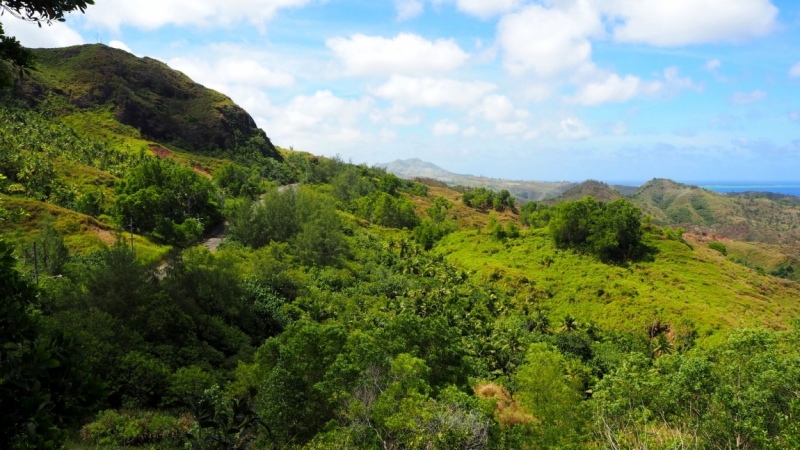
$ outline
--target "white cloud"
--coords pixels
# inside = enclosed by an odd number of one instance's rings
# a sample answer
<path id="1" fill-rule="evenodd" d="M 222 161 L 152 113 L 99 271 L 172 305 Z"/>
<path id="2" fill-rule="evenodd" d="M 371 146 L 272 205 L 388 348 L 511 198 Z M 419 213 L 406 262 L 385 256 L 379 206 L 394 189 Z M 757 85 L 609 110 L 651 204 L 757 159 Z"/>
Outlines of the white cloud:
<path id="1" fill-rule="evenodd" d="M 755 90 L 751 92 L 738 92 L 733 94 L 730 99 L 730 103 L 734 105 L 745 105 L 757 103 L 762 101 L 766 99 L 768 95 L 767 92 L 760 90 Z"/>
<path id="2" fill-rule="evenodd" d="M 480 81 L 466 82 L 451 79 L 423 78 L 418 78 L 396 75 L 391 77 L 389 81 L 378 87 L 371 90 L 372 94 L 378 97 L 394 101 L 398 104 L 410 106 L 422 106 L 431 108 L 445 106 L 465 107 L 473 105 L 486 95 L 497 89 L 495 84 Z"/>
<path id="3" fill-rule="evenodd" d="M 518 75 L 531 71 L 542 78 L 554 78 L 565 73 L 574 71 L 591 62 L 592 46 L 587 37 L 601 34 L 603 30 L 599 15 L 586 0 L 577 0 L 564 9 L 544 7 L 536 4 L 528 6 L 518 12 L 505 16 L 498 25 L 498 40 L 504 52 L 504 66 L 510 73 Z"/>
<path id="4" fill-rule="evenodd" d="M 696 84 L 688 77 L 681 77 L 676 67 L 668 67 L 663 72 L 663 80 L 644 81 L 638 77 L 629 75 L 622 77 L 616 74 L 599 71 L 594 72 L 596 78 L 582 85 L 576 94 L 572 98 L 567 98 L 567 102 L 591 106 L 609 103 L 623 103 L 640 96 L 652 96 L 659 94 L 670 96 L 684 90 L 702 91 L 703 87 Z"/>
<path id="5" fill-rule="evenodd" d="M 50 26 L 43 25 L 41 29 L 36 25 L 16 19 L 3 20 L 3 25 L 6 35 L 16 37 L 25 47 L 32 48 L 53 48 L 84 44 L 85 42 L 81 35 L 64 23 L 58 22 L 54 23 Z"/>
<path id="6" fill-rule="evenodd" d="M 703 66 L 704 70 L 708 71 L 709 72 L 714 73 L 720 69 L 722 64 L 720 60 L 718 59 L 711 59 L 706 62 Z"/>
<path id="7" fill-rule="evenodd" d="M 439 136 L 454 135 L 459 133 L 460 127 L 457 123 L 447 119 L 438 121 L 432 128 L 432 131 L 435 136 Z"/>
<path id="8" fill-rule="evenodd" d="M 789 72 L 789 76 L 792 78 L 800 78 L 800 62 L 798 62 L 792 66 Z"/>
<path id="9" fill-rule="evenodd" d="M 127 52 L 133 54 L 133 52 L 124 42 L 117 40 L 113 40 L 109 42 L 108 46 L 114 48 L 122 50 Z"/>
<path id="10" fill-rule="evenodd" d="M 640 95 L 647 94 L 653 94 L 661 90 L 662 84 L 658 82 L 644 82 L 638 77 L 629 75 L 622 78 L 616 74 L 608 74 L 604 79 L 589 83 L 581 87 L 577 93 L 567 101 L 589 106 L 607 103 L 621 103 L 626 102 Z"/>
<path id="11" fill-rule="evenodd" d="M 213 62 L 197 58 L 176 58 L 167 62 L 171 67 L 184 73 L 195 81 L 217 90 L 225 90 L 228 85 L 242 85 L 254 87 L 287 87 L 293 85 L 295 81 L 293 76 L 285 72 L 264 67 L 257 60 L 235 57 L 224 57 Z"/>
<path id="12" fill-rule="evenodd" d="M 422 75 L 447 72 L 460 66 L 470 57 L 452 40 L 441 39 L 434 41 L 429 41 L 415 34 L 402 33 L 391 39 L 359 34 L 347 38 L 338 37 L 327 40 L 326 44 L 341 62 L 347 75 L 384 75 L 397 74 Z"/>
<path id="13" fill-rule="evenodd" d="M 285 146 L 293 146 L 318 153 L 331 151 L 327 143 L 350 144 L 362 141 L 367 138 L 363 124 L 363 120 L 374 106 L 374 102 L 371 98 L 351 99 L 341 98 L 326 90 L 321 90 L 312 95 L 303 95 L 295 97 L 283 106 L 269 105 L 261 108 L 257 121 L 277 144 Z"/>
<path id="14" fill-rule="evenodd" d="M 465 137 L 473 137 L 478 135 L 478 131 L 476 127 L 473 126 L 466 129 L 461 134 Z"/>
<path id="15" fill-rule="evenodd" d="M 495 126 L 495 130 L 498 134 L 505 135 L 511 135 L 518 134 L 522 133 L 527 130 L 527 126 L 525 122 L 521 121 L 516 121 L 514 122 L 498 122 Z"/>
<path id="16" fill-rule="evenodd" d="M 657 46 L 665 46 L 670 47 L 724 41 L 735 41 L 767 34 L 775 28 L 778 9 L 768 0 L 610 0 L 593 0 L 602 11 L 622 23 L 615 24 L 613 34 L 615 40 L 623 42 L 639 42 Z"/>
<path id="17" fill-rule="evenodd" d="M 397 14 L 397 19 L 401 21 L 410 19 L 421 15 L 424 11 L 424 7 L 421 0 L 395 0 L 395 6 Z"/>
<path id="18" fill-rule="evenodd" d="M 470 116 L 479 116 L 489 121 L 496 122 L 518 119 L 522 119 L 528 117 L 528 111 L 515 108 L 513 104 L 508 97 L 501 95 L 489 95 L 483 99 L 481 103 L 470 110 Z"/>
<path id="19" fill-rule="evenodd" d="M 284 8 L 301 7 L 308 4 L 313 0 L 236 0 L 235 3 L 216 0 L 194 0 L 190 2 L 179 0 L 117 0 L 112 2 L 103 0 L 87 10 L 86 15 L 87 22 L 96 26 L 118 31 L 123 24 L 146 30 L 152 30 L 168 25 L 184 26 L 191 25 L 209 27 L 230 26 L 243 20 L 260 27 L 273 18 L 277 11 Z"/>
<path id="20" fill-rule="evenodd" d="M 559 130 L 557 134 L 559 138 L 573 140 L 586 139 L 592 135 L 591 131 L 583 122 L 576 118 L 567 118 L 560 121 L 558 125 Z"/>
<path id="21" fill-rule="evenodd" d="M 491 17 L 509 12 L 513 10 L 522 4 L 522 0 L 457 0 L 456 5 L 459 10 L 466 13 L 483 19 L 487 19 Z"/>

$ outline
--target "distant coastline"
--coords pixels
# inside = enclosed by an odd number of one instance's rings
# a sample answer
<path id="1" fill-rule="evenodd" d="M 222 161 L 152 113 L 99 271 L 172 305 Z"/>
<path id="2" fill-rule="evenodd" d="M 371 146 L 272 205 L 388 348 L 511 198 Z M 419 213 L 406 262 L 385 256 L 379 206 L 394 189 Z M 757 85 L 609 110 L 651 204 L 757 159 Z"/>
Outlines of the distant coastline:
<path id="1" fill-rule="evenodd" d="M 684 184 L 697 186 L 712 191 L 719 193 L 765 192 L 788 195 L 800 196 L 800 182 L 778 181 L 764 182 L 766 181 L 712 181 L 704 180 L 702 181 L 679 181 Z M 634 186 L 638 187 L 646 183 L 641 181 L 608 181 L 608 185 L 629 186 Z"/>

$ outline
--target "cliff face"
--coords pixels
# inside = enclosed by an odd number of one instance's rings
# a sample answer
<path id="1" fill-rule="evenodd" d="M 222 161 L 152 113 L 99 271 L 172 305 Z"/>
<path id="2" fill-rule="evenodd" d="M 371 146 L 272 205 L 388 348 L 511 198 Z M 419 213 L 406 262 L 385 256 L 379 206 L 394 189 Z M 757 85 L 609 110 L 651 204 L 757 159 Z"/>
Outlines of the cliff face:
<path id="1" fill-rule="evenodd" d="M 20 84 L 22 97 L 34 108 L 47 101 L 47 108 L 57 114 L 78 110 L 101 109 L 111 111 L 118 122 L 139 129 L 144 137 L 194 152 L 213 153 L 234 153 L 240 151 L 256 151 L 264 156 L 281 158 L 264 131 L 258 128 L 250 115 L 225 95 L 199 85 L 182 73 L 169 68 L 166 64 L 150 58 L 139 58 L 124 51 L 97 44 L 55 49 L 35 49 L 38 71 Z"/>

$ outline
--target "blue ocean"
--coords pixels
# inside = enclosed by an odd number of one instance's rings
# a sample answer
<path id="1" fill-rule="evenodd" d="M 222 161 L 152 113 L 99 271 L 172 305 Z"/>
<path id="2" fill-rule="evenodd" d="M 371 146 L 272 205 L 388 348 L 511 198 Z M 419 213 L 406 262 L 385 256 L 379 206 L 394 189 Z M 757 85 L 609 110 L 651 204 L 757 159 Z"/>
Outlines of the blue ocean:
<path id="1" fill-rule="evenodd" d="M 703 182 L 693 182 L 688 184 L 696 185 L 705 189 L 721 193 L 754 191 L 761 192 L 767 192 L 790 195 L 800 196 L 800 183 L 794 182 Z"/>
<path id="2" fill-rule="evenodd" d="M 740 181 L 736 182 L 716 181 L 680 181 L 680 183 L 698 186 L 708 190 L 720 193 L 743 192 L 751 191 L 762 192 L 768 192 L 789 195 L 800 196 L 800 182 L 761 182 L 757 181 L 745 182 Z M 607 184 L 614 184 L 630 186 L 640 186 L 645 183 L 630 181 L 614 181 Z"/>

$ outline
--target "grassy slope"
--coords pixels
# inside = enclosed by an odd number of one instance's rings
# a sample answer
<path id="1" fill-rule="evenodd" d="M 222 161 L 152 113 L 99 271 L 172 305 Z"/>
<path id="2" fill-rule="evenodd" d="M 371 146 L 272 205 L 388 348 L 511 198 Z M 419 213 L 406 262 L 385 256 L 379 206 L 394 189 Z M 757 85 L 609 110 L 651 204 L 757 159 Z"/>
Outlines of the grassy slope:
<path id="1" fill-rule="evenodd" d="M 771 243 L 791 243 L 800 242 L 800 207 L 786 202 L 773 201 L 767 198 L 753 198 L 726 196 L 695 187 L 673 182 L 669 180 L 657 179 L 647 183 L 632 197 L 632 201 L 659 224 L 680 225 L 697 232 L 720 235 L 730 239 L 766 242 Z"/>
<path id="2" fill-rule="evenodd" d="M 3 205 L 10 210 L 21 210 L 25 212 L 24 216 L 13 222 L 3 222 L 4 229 L 0 235 L 10 243 L 22 250 L 30 247 L 41 231 L 46 220 L 53 220 L 54 228 L 64 236 L 65 244 L 71 253 L 86 253 L 99 250 L 113 244 L 118 236 L 113 227 L 95 218 L 50 204 L 33 200 L 16 198 L 3 197 Z M 134 235 L 134 247 L 138 259 L 148 264 L 159 260 L 166 256 L 172 247 L 157 244 L 142 236 Z M 129 239 L 129 234 L 123 234 L 122 238 Z"/>
<path id="3" fill-rule="evenodd" d="M 488 281 L 496 280 L 519 299 L 549 309 L 555 322 L 568 313 L 583 321 L 593 321 L 604 327 L 642 332 L 654 319 L 675 325 L 683 318 L 692 319 L 702 337 L 712 336 L 715 331 L 734 328 L 761 326 L 773 329 L 785 329 L 791 319 L 800 317 L 800 284 L 758 274 L 752 270 L 729 261 L 718 252 L 699 246 L 692 250 L 684 243 L 651 237 L 651 242 L 659 251 L 653 262 L 639 262 L 626 267 L 603 264 L 591 257 L 555 249 L 545 229 L 527 231 L 524 238 L 502 242 L 473 231 L 463 231 L 448 236 L 436 246 L 436 251 L 443 253 L 450 261 L 475 272 L 477 276 Z"/>

